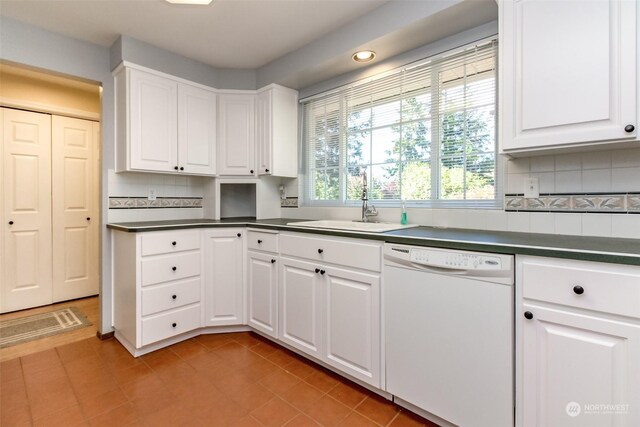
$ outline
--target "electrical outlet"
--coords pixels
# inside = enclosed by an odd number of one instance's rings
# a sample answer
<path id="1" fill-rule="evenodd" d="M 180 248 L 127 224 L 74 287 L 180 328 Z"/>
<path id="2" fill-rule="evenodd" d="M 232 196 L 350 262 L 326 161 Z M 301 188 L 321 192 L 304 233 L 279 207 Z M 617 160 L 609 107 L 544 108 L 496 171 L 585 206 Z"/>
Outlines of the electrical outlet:
<path id="1" fill-rule="evenodd" d="M 152 188 L 149 188 L 148 191 L 148 200 L 156 200 L 156 189 Z"/>
<path id="2" fill-rule="evenodd" d="M 527 198 L 535 198 L 539 197 L 539 178 L 530 177 L 526 179 L 525 180 L 524 197 Z"/>

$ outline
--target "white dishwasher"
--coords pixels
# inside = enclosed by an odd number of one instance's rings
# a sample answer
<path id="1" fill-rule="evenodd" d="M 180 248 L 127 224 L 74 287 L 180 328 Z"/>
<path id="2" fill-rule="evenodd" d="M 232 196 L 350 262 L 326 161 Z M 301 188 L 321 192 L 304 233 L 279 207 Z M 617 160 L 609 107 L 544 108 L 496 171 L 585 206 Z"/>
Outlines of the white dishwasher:
<path id="1" fill-rule="evenodd" d="M 384 251 L 384 313 L 386 364 L 386 389 L 401 406 L 416 407 L 450 423 L 461 426 L 498 427 L 514 425 L 514 350 L 513 343 L 514 279 L 513 256 L 421 247 L 386 243 Z"/>

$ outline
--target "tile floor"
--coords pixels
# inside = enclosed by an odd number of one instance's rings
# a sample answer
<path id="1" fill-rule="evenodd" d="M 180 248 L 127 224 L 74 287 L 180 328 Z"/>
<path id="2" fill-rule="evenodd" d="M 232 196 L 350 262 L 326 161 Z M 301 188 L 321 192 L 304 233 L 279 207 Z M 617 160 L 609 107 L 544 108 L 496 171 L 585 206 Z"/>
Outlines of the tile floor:
<path id="1" fill-rule="evenodd" d="M 134 425 L 157 426 L 360 426 L 405 426 L 434 425 L 303 358 L 251 332 L 200 336 L 135 359 L 114 339 L 103 341 L 91 338 L 0 363 L 0 423 L 3 427 L 16 426 L 68 426 L 83 425 L 116 427 Z"/>

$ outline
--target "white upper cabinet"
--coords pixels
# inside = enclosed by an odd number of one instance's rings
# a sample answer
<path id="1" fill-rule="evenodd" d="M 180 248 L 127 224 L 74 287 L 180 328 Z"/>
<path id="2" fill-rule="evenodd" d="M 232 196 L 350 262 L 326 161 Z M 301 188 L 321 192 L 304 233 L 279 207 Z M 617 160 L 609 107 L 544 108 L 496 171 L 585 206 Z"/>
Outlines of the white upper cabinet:
<path id="1" fill-rule="evenodd" d="M 632 141 L 638 138 L 637 83 L 638 76 L 637 55 L 637 5 L 635 1 L 622 0 L 568 1 L 499 0 L 500 66 L 500 141 L 502 153 L 509 154 L 547 149 L 576 147 L 614 141 Z"/>
<path id="2" fill-rule="evenodd" d="M 255 98 L 255 94 L 229 93 L 219 95 L 218 112 L 218 173 L 222 175 L 243 176 L 255 176 Z"/>
<path id="3" fill-rule="evenodd" d="M 297 134 L 298 92 L 278 85 L 270 85 L 258 91 L 256 102 L 256 145 L 258 153 L 258 166 L 257 171 L 259 175 L 270 175 L 284 177 L 297 177 Z"/>
<path id="4" fill-rule="evenodd" d="M 139 171 L 210 175 L 216 175 L 216 94 L 212 91 L 163 76 L 128 67 L 123 67 L 115 74 L 116 94 L 116 171 Z"/>

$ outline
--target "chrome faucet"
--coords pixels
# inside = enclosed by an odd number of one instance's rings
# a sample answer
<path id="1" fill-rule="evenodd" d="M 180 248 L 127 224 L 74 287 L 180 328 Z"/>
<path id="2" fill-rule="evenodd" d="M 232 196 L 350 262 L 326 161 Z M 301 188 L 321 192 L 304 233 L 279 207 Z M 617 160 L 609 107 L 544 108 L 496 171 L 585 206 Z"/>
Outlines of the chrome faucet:
<path id="1" fill-rule="evenodd" d="M 369 217 L 378 215 L 378 211 L 376 209 L 374 205 L 368 206 L 368 195 L 367 180 L 367 176 L 366 171 L 362 173 L 363 182 L 362 185 L 362 215 L 361 222 L 369 222 Z"/>

